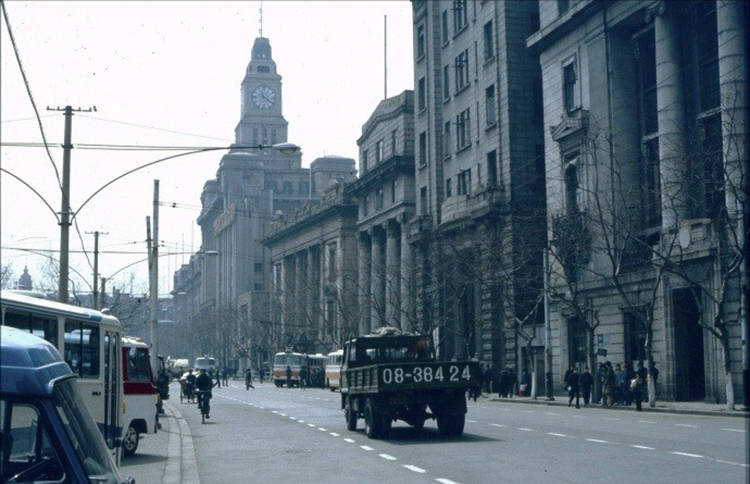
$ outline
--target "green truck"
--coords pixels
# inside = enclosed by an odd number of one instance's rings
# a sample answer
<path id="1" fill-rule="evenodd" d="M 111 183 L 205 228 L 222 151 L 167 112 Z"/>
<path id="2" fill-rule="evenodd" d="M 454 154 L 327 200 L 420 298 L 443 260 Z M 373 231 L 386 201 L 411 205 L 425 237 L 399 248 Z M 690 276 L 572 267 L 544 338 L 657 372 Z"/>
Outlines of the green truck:
<path id="1" fill-rule="evenodd" d="M 420 430 L 427 419 L 436 419 L 439 433 L 446 436 L 459 436 L 463 433 L 467 408 L 467 396 L 476 398 L 480 391 L 479 363 L 475 361 L 437 361 L 434 355 L 432 339 L 429 335 L 404 334 L 397 330 L 384 330 L 377 333 L 353 339 L 345 343 L 342 368 L 341 405 L 344 411 L 348 430 L 356 431 L 358 418 L 364 419 L 366 435 L 371 439 L 389 437 L 392 421 L 401 420 Z"/>

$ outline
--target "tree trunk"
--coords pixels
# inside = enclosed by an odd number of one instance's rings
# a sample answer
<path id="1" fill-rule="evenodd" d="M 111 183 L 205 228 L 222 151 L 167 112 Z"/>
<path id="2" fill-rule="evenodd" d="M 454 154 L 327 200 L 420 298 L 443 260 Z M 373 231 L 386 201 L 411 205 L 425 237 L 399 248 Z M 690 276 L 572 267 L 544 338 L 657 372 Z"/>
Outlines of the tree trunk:
<path id="1" fill-rule="evenodd" d="M 656 406 L 655 383 L 653 377 L 653 363 L 652 340 L 653 339 L 651 322 L 650 321 L 646 331 L 645 351 L 647 360 L 647 380 L 648 396 L 649 400 L 648 405 L 651 409 Z"/>
<path id="2" fill-rule="evenodd" d="M 727 410 L 735 410 L 735 401 L 734 388 L 731 369 L 731 363 L 729 355 L 729 336 L 726 330 L 721 331 L 722 338 L 720 338 L 725 376 L 726 380 L 726 406 Z"/>
<path id="3" fill-rule="evenodd" d="M 591 328 L 587 327 L 588 349 L 588 363 L 590 371 L 594 374 L 596 370 L 596 353 L 594 350 L 594 332 L 595 328 Z"/>
<path id="4" fill-rule="evenodd" d="M 530 395 L 532 399 L 537 400 L 537 363 L 536 352 L 535 350 L 531 356 L 532 361 L 531 384 Z"/>

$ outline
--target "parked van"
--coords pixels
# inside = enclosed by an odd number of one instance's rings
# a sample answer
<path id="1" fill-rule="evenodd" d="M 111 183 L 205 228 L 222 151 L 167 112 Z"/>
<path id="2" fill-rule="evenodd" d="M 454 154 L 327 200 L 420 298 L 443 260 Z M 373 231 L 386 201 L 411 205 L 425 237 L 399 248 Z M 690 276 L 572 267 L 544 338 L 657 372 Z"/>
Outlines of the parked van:
<path id="1" fill-rule="evenodd" d="M 99 430 L 82 398 L 76 377 L 53 345 L 25 331 L 3 326 L 0 330 L 0 428 L 0 482 L 11 484 L 25 482 L 57 482 L 131 484 L 135 482 L 132 477 L 122 478 Z"/>
<path id="2" fill-rule="evenodd" d="M 124 336 L 122 342 L 123 380 L 125 411 L 122 419 L 123 425 L 123 432 L 122 443 L 124 456 L 128 457 L 134 455 L 138 447 L 139 441 L 144 434 L 155 434 L 157 430 L 158 415 L 157 410 L 157 390 L 150 363 L 150 351 L 149 346 L 139 338 Z"/>

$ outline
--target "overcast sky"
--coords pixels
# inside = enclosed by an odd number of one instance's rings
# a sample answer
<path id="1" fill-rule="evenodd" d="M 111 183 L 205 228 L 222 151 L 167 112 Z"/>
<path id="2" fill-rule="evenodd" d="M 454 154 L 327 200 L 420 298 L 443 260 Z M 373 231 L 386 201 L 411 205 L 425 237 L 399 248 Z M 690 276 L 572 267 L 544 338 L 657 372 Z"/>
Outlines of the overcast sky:
<path id="1" fill-rule="evenodd" d="M 177 146 L 219 146 L 232 143 L 240 112 L 240 87 L 259 28 L 260 1 L 184 1 L 140 2 L 84 1 L 26 2 L 6 0 L 7 12 L 22 64 L 49 143 L 61 146 L 64 132 L 63 112 L 47 111 L 47 107 L 97 108 L 96 112 L 76 113 L 72 126 L 72 143 Z M 263 2 L 263 36 L 269 38 L 278 72 L 283 78 L 284 115 L 289 124 L 289 140 L 303 147 L 302 166 L 325 154 L 358 158 L 357 143 L 361 128 L 384 95 L 384 15 L 388 26 L 388 96 L 413 88 L 411 3 L 404 1 Z M 161 253 L 193 252 L 199 248 L 200 230 L 195 221 L 199 213 L 201 186 L 216 175 L 221 152 L 180 157 L 124 177 L 101 192 L 77 213 L 70 239 L 71 250 L 80 251 L 83 243 L 90 256 L 71 254 L 71 277 L 78 273 L 91 284 L 94 231 L 107 232 L 100 237 L 99 273 L 107 278 L 124 266 L 146 257 L 146 217 L 152 214 L 153 180 L 160 179 L 160 200 L 168 205 L 160 208 Z M 15 250 L 21 248 L 51 251 L 58 258 L 59 230 L 56 218 L 35 193 L 7 174 L 0 173 L 2 264 L 12 264 L 17 278 L 27 264 L 33 278 L 40 279 L 45 257 Z M 0 135 L 3 142 L 42 142 L 42 135 L 14 53 L 5 20 L 1 20 Z M 76 150 L 72 150 L 71 202 L 74 212 L 101 186 L 128 171 L 172 152 Z M 2 147 L 0 166 L 33 187 L 58 212 L 62 201 L 53 165 L 43 148 Z M 172 274 L 189 256 L 177 254 L 160 259 L 160 295 L 170 291 Z M 136 277 L 136 291 L 146 290 L 147 264 L 139 263 L 116 274 L 115 284 Z M 62 170 L 62 148 L 50 149 L 55 165 Z"/>

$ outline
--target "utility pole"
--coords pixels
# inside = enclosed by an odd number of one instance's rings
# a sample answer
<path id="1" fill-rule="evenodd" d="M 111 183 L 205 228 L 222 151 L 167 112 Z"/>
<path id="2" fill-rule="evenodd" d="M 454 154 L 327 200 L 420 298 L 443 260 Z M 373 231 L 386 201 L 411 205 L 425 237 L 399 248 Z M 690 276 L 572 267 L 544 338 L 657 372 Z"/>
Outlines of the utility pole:
<path id="1" fill-rule="evenodd" d="M 75 110 L 69 105 L 62 109 L 58 107 L 54 109 L 47 107 L 47 111 L 63 111 L 65 116 L 63 165 L 62 176 L 62 195 L 60 225 L 61 229 L 60 252 L 60 263 L 58 297 L 58 301 L 64 303 L 68 303 L 69 263 L 69 229 L 71 224 L 70 197 L 70 165 L 72 145 L 71 141 L 72 131 L 72 121 L 73 111 L 82 112 L 87 112 L 96 111 L 95 107 L 85 110 L 79 108 Z"/>
<path id="2" fill-rule="evenodd" d="M 99 234 L 107 235 L 108 233 L 104 233 L 97 231 L 93 232 L 86 232 L 86 234 L 93 234 L 95 238 L 94 251 L 94 261 L 93 288 L 93 309 L 98 310 L 100 309 L 98 284 L 99 278 L 98 264 L 99 244 Z"/>
<path id="3" fill-rule="evenodd" d="M 549 262 L 548 249 L 545 247 L 543 254 L 543 262 L 544 300 L 544 311 L 545 333 L 545 377 L 547 400 L 554 401 L 553 390 L 552 365 L 551 330 L 549 299 L 550 282 L 549 277 Z"/>
<path id="4" fill-rule="evenodd" d="M 158 248 L 159 244 L 158 234 L 159 184 L 159 180 L 154 180 L 153 211 L 153 240 L 151 237 L 151 229 L 150 220 L 147 216 L 148 248 L 149 255 L 150 303 L 150 317 L 151 339 L 151 364 L 154 372 L 159 372 L 158 359 L 158 344 L 157 346 L 158 332 Z"/>

